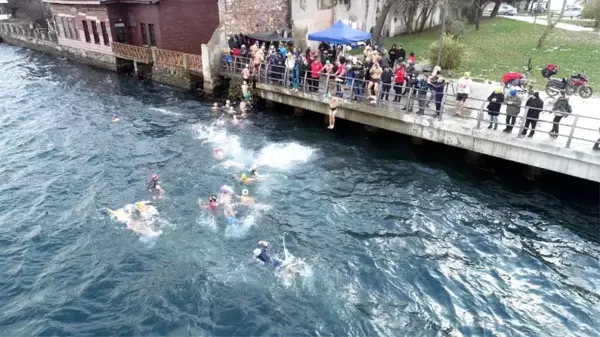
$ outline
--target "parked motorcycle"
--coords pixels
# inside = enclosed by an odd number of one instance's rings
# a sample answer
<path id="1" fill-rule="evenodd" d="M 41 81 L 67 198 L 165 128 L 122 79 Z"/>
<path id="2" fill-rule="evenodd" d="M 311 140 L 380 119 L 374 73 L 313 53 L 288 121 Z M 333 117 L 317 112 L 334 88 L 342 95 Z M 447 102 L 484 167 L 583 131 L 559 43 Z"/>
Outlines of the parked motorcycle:
<path id="1" fill-rule="evenodd" d="M 577 75 L 572 75 L 569 79 L 565 78 L 559 79 L 549 78 L 545 89 L 546 93 L 550 96 L 554 96 L 558 95 L 561 91 L 565 91 L 566 95 L 578 95 L 585 99 L 590 98 L 593 94 L 593 89 L 588 85 L 589 81 L 587 76 L 583 74 L 575 74 Z"/>

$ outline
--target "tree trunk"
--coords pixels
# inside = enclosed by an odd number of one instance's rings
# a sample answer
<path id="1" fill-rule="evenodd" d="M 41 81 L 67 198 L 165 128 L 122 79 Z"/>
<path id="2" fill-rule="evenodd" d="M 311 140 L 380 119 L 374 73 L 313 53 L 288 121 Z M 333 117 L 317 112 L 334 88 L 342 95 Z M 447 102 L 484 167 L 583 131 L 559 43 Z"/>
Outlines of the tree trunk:
<path id="1" fill-rule="evenodd" d="M 548 2 L 546 6 L 547 14 L 547 26 L 546 28 L 540 37 L 537 44 L 536 49 L 537 49 L 541 48 L 547 37 L 554 28 L 559 22 L 562 18 L 565 10 L 567 0 L 563 0 L 563 3 L 558 17 L 556 21 L 552 22 L 552 15 L 550 10 L 551 6 L 551 0 L 548 0 Z"/>
<path id="2" fill-rule="evenodd" d="M 503 0 L 495 0 L 495 4 L 490 16 L 492 18 L 496 17 L 498 13 L 500 5 L 501 5 L 502 1 Z"/>
<path id="3" fill-rule="evenodd" d="M 425 7 L 422 10 L 424 14 L 421 21 L 418 31 L 423 32 L 428 21 L 432 15 L 436 6 L 437 6 L 437 0 L 433 0 L 433 2 L 426 4 L 422 5 Z"/>
<path id="4" fill-rule="evenodd" d="M 373 30 L 372 39 L 374 43 L 379 44 L 381 37 L 382 31 L 388 14 L 392 6 L 394 1 L 392 0 L 386 0 L 386 1 L 382 7 L 377 18 L 375 26 Z"/>

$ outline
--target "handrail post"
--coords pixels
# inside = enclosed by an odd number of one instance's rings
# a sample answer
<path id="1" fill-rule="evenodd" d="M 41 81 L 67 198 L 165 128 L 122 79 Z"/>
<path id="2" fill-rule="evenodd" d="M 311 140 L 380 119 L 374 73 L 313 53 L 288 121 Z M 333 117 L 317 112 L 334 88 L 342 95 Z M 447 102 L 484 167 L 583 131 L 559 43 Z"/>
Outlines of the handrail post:
<path id="1" fill-rule="evenodd" d="M 305 73 L 303 85 L 303 92 L 306 92 L 307 82 L 308 74 L 308 70 L 306 70 Z"/>
<path id="2" fill-rule="evenodd" d="M 288 88 L 288 68 L 286 64 L 284 67 L 285 69 L 283 75 L 283 79 L 284 83 L 283 84 L 284 88 Z"/>
<path id="3" fill-rule="evenodd" d="M 521 134 L 523 133 L 525 124 L 527 119 L 526 115 L 526 113 L 524 117 L 520 117 L 519 115 L 520 120 L 519 125 L 519 130 L 517 136 L 517 138 L 521 138 L 525 137 Z M 527 113 L 527 112 L 528 111 L 524 112 Z"/>
<path id="4" fill-rule="evenodd" d="M 330 75 L 331 74 L 327 73 L 326 81 L 325 85 L 326 89 L 325 95 L 329 94 L 330 86 Z"/>
<path id="5" fill-rule="evenodd" d="M 448 86 L 446 86 L 446 88 L 445 92 L 442 97 L 442 99 L 440 103 L 440 110 L 438 119 L 440 122 L 443 121 L 443 116 L 445 108 L 445 104 L 447 96 L 447 90 Z"/>
<path id="6" fill-rule="evenodd" d="M 158 59 L 157 51 L 156 47 L 152 47 L 151 49 L 152 59 L 153 63 L 156 64 Z M 221 59 L 222 61 L 222 56 Z"/>
<path id="7" fill-rule="evenodd" d="M 481 123 L 483 119 L 484 113 L 483 114 L 484 107 L 486 103 L 485 100 L 483 103 L 482 101 L 481 107 L 478 112 L 477 117 L 477 124 L 476 128 L 479 129 L 481 128 Z"/>
<path id="8" fill-rule="evenodd" d="M 265 71 L 265 82 L 264 82 L 265 84 L 269 84 L 268 72 L 269 70 L 269 63 L 263 63 L 266 64 Z M 262 65 L 263 64 L 259 64 L 259 77 L 260 75 L 260 69 Z"/>
<path id="9" fill-rule="evenodd" d="M 350 92 L 349 97 L 350 101 L 352 101 L 354 96 L 354 90 L 355 78 L 352 78 L 350 89 Z"/>
<path id="10" fill-rule="evenodd" d="M 573 123 L 571 127 L 570 133 L 565 147 L 568 148 L 570 148 L 570 146 L 574 132 L 575 129 L 578 121 L 579 116 L 577 115 L 573 116 L 575 117 Z"/>

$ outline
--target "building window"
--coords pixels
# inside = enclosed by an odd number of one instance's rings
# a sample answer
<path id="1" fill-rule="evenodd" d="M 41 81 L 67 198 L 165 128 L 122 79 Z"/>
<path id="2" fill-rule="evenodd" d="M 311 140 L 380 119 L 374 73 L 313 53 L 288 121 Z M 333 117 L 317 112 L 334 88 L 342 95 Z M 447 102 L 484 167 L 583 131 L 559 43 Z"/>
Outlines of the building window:
<path id="1" fill-rule="evenodd" d="M 98 31 L 96 21 L 91 21 L 92 31 L 94 39 L 95 44 L 100 44 L 100 40 Z"/>
<path id="2" fill-rule="evenodd" d="M 152 46 L 156 46 L 155 26 L 154 24 L 148 24 L 148 28 L 150 41 L 150 45 Z"/>
<path id="3" fill-rule="evenodd" d="M 83 29 L 85 37 L 86 42 L 89 43 L 91 42 L 91 40 L 88 25 L 86 20 L 82 20 Z"/>
<path id="4" fill-rule="evenodd" d="M 61 25 L 63 29 L 63 36 L 66 38 L 70 38 L 69 34 L 69 30 L 67 29 L 68 25 L 66 18 L 62 17 L 61 18 Z"/>
<path id="5" fill-rule="evenodd" d="M 149 45 L 148 44 L 148 40 L 146 30 L 146 25 L 147 24 L 143 23 L 138 24 L 140 25 L 142 41 L 142 45 L 145 46 Z"/>
<path id="6" fill-rule="evenodd" d="M 74 38 L 78 40 L 79 40 L 79 30 L 78 30 L 76 25 L 75 18 L 70 18 L 71 24 L 73 28 L 74 34 Z"/>
<path id="7" fill-rule="evenodd" d="M 105 22 L 100 22 L 103 39 L 105 45 L 110 45 L 109 37 L 108 34 Z"/>

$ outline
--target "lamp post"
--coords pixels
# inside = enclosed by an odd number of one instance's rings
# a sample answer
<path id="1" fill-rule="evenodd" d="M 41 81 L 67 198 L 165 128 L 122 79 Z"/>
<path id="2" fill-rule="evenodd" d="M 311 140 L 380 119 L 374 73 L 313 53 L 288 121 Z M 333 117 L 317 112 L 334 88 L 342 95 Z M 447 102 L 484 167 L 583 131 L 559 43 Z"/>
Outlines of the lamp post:
<path id="1" fill-rule="evenodd" d="M 440 64 L 443 47 L 445 31 L 445 27 L 447 10 L 448 2 L 446 1 L 448 0 L 444 1 L 444 6 L 442 9 L 442 26 L 440 36 L 440 40 L 437 59 L 436 66 L 439 66 Z"/>

